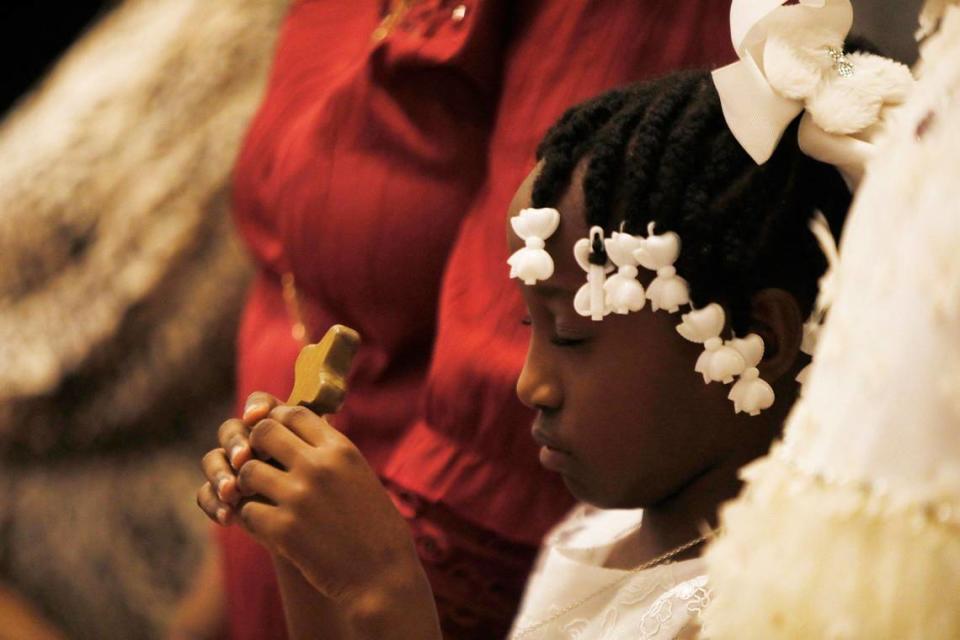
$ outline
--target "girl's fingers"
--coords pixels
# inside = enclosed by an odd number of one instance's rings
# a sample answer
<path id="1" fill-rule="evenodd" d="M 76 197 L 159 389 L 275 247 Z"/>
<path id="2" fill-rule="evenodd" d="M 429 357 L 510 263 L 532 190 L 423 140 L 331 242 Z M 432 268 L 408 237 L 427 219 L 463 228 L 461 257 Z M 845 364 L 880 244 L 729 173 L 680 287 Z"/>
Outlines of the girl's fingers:
<path id="1" fill-rule="evenodd" d="M 249 430 L 241 420 L 231 419 L 222 423 L 218 431 L 218 442 L 224 450 L 233 469 L 238 470 L 248 460 L 252 458 L 252 452 L 249 442 Z"/>
<path id="2" fill-rule="evenodd" d="M 282 423 L 305 442 L 313 446 L 319 446 L 327 441 L 327 431 L 332 429 L 324 419 L 305 407 L 297 406 L 282 405 L 271 409 L 270 418 Z"/>
<path id="3" fill-rule="evenodd" d="M 289 484 L 289 477 L 287 473 L 276 468 L 265 462 L 258 460 L 251 460 L 242 467 L 237 478 L 239 492 L 245 497 L 259 495 L 275 504 L 282 502 Z"/>
<path id="4" fill-rule="evenodd" d="M 258 454 L 262 458 L 275 460 L 288 469 L 292 468 L 305 449 L 308 445 L 283 424 L 270 418 L 259 421 L 250 432 L 250 445 Z"/>
<path id="5" fill-rule="evenodd" d="M 279 405 L 281 403 L 275 397 L 267 393 L 258 391 L 253 393 L 248 396 L 242 416 L 242 420 L 245 426 L 251 427 L 264 418 L 269 414 L 270 410 Z"/>
<path id="6" fill-rule="evenodd" d="M 218 524 L 225 525 L 229 524 L 232 513 L 230 506 L 220 501 L 210 483 L 203 483 L 197 493 L 197 504 L 206 515 L 212 520 Z"/>
<path id="7" fill-rule="evenodd" d="M 227 504 L 235 505 L 240 497 L 237 486 L 235 473 L 228 460 L 225 452 L 221 447 L 210 451 L 203 457 L 201 465 L 204 475 L 220 501 Z"/>
<path id="8" fill-rule="evenodd" d="M 241 522 L 246 531 L 263 544 L 269 548 L 273 548 L 277 535 L 277 514 L 278 508 L 257 500 L 246 500 L 241 504 L 238 514 Z"/>

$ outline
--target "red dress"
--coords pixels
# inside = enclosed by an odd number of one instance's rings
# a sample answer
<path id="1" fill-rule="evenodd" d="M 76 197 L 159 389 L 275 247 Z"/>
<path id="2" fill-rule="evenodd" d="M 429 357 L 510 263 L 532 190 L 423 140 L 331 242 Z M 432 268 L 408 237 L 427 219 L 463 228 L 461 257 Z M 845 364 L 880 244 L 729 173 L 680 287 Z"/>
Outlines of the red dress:
<path id="1" fill-rule="evenodd" d="M 532 165 L 537 141 L 566 107 L 614 85 L 688 66 L 722 62 L 730 56 L 726 4 L 712 0 L 569 0 L 562 2 L 523 0 L 420 0 L 386 39 L 375 43 L 370 36 L 381 20 L 380 3 L 347 0 L 295 2 L 283 26 L 266 98 L 249 132 L 235 170 L 236 222 L 259 267 L 239 334 L 238 396 L 260 389 L 284 398 L 292 384 L 293 361 L 300 347 L 279 285 L 281 273 L 295 275 L 303 319 L 314 338 L 336 321 L 355 327 L 364 338 L 352 375 L 349 400 L 333 422 L 357 444 L 381 475 L 410 524 L 435 591 L 448 636 L 497 638 L 508 627 L 538 540 L 571 504 L 559 478 L 540 469 L 529 429 L 531 415 L 515 397 L 514 388 L 528 340 L 517 286 L 507 279 L 504 215 L 512 194 Z M 283 617 L 269 557 L 236 527 L 218 532 L 224 559 L 231 638 L 284 638 Z"/>

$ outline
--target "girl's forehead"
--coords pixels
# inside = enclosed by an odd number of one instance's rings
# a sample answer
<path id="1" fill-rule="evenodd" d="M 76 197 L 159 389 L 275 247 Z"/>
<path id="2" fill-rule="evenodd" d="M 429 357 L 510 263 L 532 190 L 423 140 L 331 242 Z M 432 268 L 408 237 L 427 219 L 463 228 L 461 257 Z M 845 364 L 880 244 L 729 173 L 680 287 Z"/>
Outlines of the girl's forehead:
<path id="1" fill-rule="evenodd" d="M 532 203 L 532 196 L 534 184 L 539 173 L 539 164 L 528 175 L 518 188 L 510 204 L 506 224 L 508 246 L 511 253 L 523 246 L 524 242 L 511 228 L 510 219 L 520 213 L 523 209 L 532 208 L 538 205 L 556 208 L 560 215 L 560 220 L 557 229 L 546 241 L 545 248 L 553 259 L 555 267 L 553 276 L 534 289 L 538 292 L 551 292 L 554 296 L 561 291 L 568 292 L 572 296 L 582 284 L 585 274 L 576 261 L 573 250 L 575 243 L 582 238 L 586 237 L 588 229 L 585 217 L 584 198 L 581 182 L 584 171 L 580 167 L 573 173 L 569 184 L 556 203 Z"/>
<path id="2" fill-rule="evenodd" d="M 587 227 L 581 210 L 569 206 L 557 209 L 560 213 L 560 222 L 554 234 L 546 240 L 545 248 L 553 260 L 554 264 L 554 274 L 542 284 L 547 285 L 541 291 L 551 287 L 567 293 L 572 297 L 585 281 L 586 274 L 577 261 L 574 254 L 574 245 L 587 235 Z"/>

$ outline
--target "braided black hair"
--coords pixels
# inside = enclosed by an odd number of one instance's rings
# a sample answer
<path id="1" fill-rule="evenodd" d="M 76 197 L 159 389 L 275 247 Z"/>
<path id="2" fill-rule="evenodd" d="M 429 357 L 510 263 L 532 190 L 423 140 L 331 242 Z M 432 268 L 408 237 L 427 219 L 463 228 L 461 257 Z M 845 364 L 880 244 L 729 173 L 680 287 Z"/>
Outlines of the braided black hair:
<path id="1" fill-rule="evenodd" d="M 797 121 L 788 128 L 770 160 L 759 167 L 740 146 L 726 125 L 717 93 L 708 71 L 688 71 L 617 89 L 568 110 L 547 134 L 536 152 L 542 166 L 531 193 L 533 207 L 553 206 L 562 197 L 578 164 L 586 163 L 582 182 L 588 227 L 598 225 L 609 233 L 622 223 L 625 232 L 642 233 L 652 221 L 657 233 L 676 231 L 683 243 L 676 269 L 688 282 L 695 307 L 718 301 L 730 310 L 733 330 L 745 333 L 751 296 L 762 288 L 778 287 L 793 293 L 805 315 L 811 311 L 826 261 L 808 225 L 816 210 L 823 212 L 837 237 L 851 200 L 847 187 L 836 170 L 803 154 L 797 146 Z"/>

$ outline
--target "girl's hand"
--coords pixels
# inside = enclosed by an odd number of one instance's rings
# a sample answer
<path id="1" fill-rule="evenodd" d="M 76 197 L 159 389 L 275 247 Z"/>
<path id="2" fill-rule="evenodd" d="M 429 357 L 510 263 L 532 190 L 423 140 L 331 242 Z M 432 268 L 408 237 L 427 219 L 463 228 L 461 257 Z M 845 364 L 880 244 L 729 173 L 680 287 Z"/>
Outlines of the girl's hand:
<path id="1" fill-rule="evenodd" d="M 302 407 L 276 406 L 251 431 L 249 441 L 258 458 L 275 460 L 282 469 L 254 457 L 242 464 L 238 477 L 238 488 L 243 496 L 256 495 L 258 499 L 243 502 L 238 511 L 244 527 L 262 544 L 274 553 L 288 559 L 320 593 L 343 604 L 374 606 L 370 598 L 393 600 L 405 591 L 423 592 L 426 583 L 407 525 L 396 509 L 376 476 L 352 442 L 311 411 Z"/>
<path id="2" fill-rule="evenodd" d="M 207 516 L 220 525 L 230 524 L 234 519 L 241 497 L 237 483 L 237 473 L 244 463 L 253 458 L 249 440 L 250 429 L 280 403 L 271 395 L 257 391 L 248 397 L 242 419 L 231 419 L 222 423 L 218 431 L 219 447 L 210 451 L 202 459 L 202 469 L 207 481 L 200 488 L 197 493 L 197 503 Z"/>

